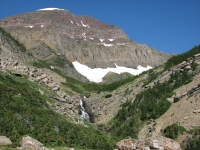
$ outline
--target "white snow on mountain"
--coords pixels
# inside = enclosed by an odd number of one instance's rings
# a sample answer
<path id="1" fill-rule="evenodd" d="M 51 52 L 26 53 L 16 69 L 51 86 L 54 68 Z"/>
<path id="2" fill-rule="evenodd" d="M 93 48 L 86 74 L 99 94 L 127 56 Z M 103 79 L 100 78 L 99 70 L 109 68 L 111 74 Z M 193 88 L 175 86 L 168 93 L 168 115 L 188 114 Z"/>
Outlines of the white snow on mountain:
<path id="1" fill-rule="evenodd" d="M 110 44 L 102 43 L 104 46 L 109 47 L 113 46 L 113 44 Z"/>
<path id="2" fill-rule="evenodd" d="M 87 25 L 85 25 L 81 20 L 81 23 L 83 27 L 87 27 Z"/>
<path id="3" fill-rule="evenodd" d="M 24 26 L 26 27 L 33 28 L 35 26 Z"/>
<path id="4" fill-rule="evenodd" d="M 38 11 L 53 10 L 64 10 L 66 9 L 53 8 L 45 8 L 37 10 Z"/>
<path id="5" fill-rule="evenodd" d="M 105 40 L 103 39 L 98 39 L 102 42 Z"/>
<path id="6" fill-rule="evenodd" d="M 109 72 L 112 72 L 120 74 L 121 73 L 127 72 L 133 75 L 137 75 L 152 68 L 151 66 L 147 66 L 146 68 L 139 65 L 137 68 L 137 69 L 130 68 L 119 66 L 116 65 L 118 64 L 115 64 L 116 68 L 109 68 L 109 67 L 105 69 L 99 68 L 95 68 L 93 69 L 88 67 L 88 66 L 78 63 L 80 62 L 75 61 L 73 62 L 72 63 L 77 71 L 84 76 L 89 80 L 92 82 L 97 82 L 95 83 L 101 82 L 103 77 Z"/>

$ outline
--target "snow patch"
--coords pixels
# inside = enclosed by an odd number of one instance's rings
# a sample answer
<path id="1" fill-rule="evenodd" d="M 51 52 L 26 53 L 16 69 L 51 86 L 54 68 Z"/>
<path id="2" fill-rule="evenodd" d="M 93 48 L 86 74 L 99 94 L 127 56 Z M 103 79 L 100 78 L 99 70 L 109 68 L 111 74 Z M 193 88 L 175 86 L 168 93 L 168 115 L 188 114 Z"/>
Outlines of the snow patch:
<path id="1" fill-rule="evenodd" d="M 26 27 L 33 28 L 35 26 L 24 26 Z"/>
<path id="2" fill-rule="evenodd" d="M 71 24 L 73 24 L 73 22 L 74 21 L 70 20 Z"/>
<path id="3" fill-rule="evenodd" d="M 90 28 L 89 25 L 84 24 L 81 20 L 81 23 L 83 27 L 87 27 Z"/>
<path id="4" fill-rule="evenodd" d="M 107 39 L 112 42 L 114 39 Z"/>
<path id="5" fill-rule="evenodd" d="M 41 28 L 45 27 L 43 26 L 45 25 L 41 25 Z"/>
<path id="6" fill-rule="evenodd" d="M 45 8 L 41 9 L 35 11 L 40 11 L 53 10 L 64 10 L 66 9 L 53 8 Z"/>
<path id="7" fill-rule="evenodd" d="M 80 25 L 77 23 L 76 22 L 77 26 L 82 26 Z"/>
<path id="8" fill-rule="evenodd" d="M 113 46 L 113 44 L 109 44 L 103 43 L 104 46 L 109 47 Z"/>
<path id="9" fill-rule="evenodd" d="M 109 72 L 112 72 L 120 74 L 126 72 L 127 72 L 133 75 L 137 75 L 152 68 L 151 66 L 147 66 L 146 68 L 139 65 L 137 68 L 137 69 L 123 67 L 121 66 L 117 66 L 117 64 L 115 64 L 116 68 L 109 68 L 109 67 L 105 69 L 100 68 L 96 68 L 92 69 L 85 65 L 81 64 L 77 61 L 76 61 L 72 62 L 72 63 L 77 71 L 84 76 L 89 80 L 93 82 L 97 82 L 95 83 L 101 82 L 103 77 Z"/>
<path id="10" fill-rule="evenodd" d="M 103 39 L 98 39 L 102 42 L 105 40 Z"/>
<path id="11" fill-rule="evenodd" d="M 81 20 L 81 23 L 83 27 L 87 27 L 87 25 L 85 25 Z"/>
<path id="12" fill-rule="evenodd" d="M 109 47 L 113 46 L 113 44 L 110 44 L 102 43 L 104 46 Z"/>
<path id="13" fill-rule="evenodd" d="M 82 33 L 82 35 L 85 39 L 86 38 L 85 33 Z"/>
<path id="14" fill-rule="evenodd" d="M 94 38 L 89 38 L 92 40 L 94 40 Z"/>
<path id="15" fill-rule="evenodd" d="M 50 65 L 51 69 L 55 69 L 53 68 L 55 67 L 51 66 Z"/>

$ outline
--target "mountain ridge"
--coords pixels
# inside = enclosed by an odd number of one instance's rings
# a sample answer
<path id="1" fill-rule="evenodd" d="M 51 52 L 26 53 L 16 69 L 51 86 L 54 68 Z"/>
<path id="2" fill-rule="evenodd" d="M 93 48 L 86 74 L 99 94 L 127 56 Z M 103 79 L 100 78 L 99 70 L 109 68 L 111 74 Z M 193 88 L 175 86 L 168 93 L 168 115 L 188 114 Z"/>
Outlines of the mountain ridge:
<path id="1" fill-rule="evenodd" d="M 58 73 L 53 78 L 55 70 L 48 66 L 48 69 L 38 68 L 24 64 L 24 60 L 32 58 L 28 51 L 24 50 L 19 41 L 17 43 L 14 38 L 4 30 L 0 30 L 0 54 L 1 60 L 0 67 L 1 71 L 0 74 L 2 79 L 0 83 L 1 89 L 1 99 L 5 104 L 0 103 L 0 107 L 4 108 L 13 109 L 13 113 L 8 113 L 17 122 L 21 121 L 27 127 L 19 126 L 6 130 L 8 124 L 10 126 L 15 125 L 7 119 L 0 120 L 3 128 L 4 129 L 0 132 L 9 137 L 11 134 L 11 139 L 15 142 L 13 146 L 19 145 L 19 140 L 23 137 L 23 133 L 29 133 L 27 131 L 33 130 L 39 133 L 32 136 L 46 145 L 51 145 L 76 146 L 98 149 L 107 148 L 115 148 L 114 143 L 122 139 L 115 138 L 115 134 L 121 133 L 120 135 L 128 134 L 133 137 L 137 136 L 136 133 L 140 131 L 139 136 L 147 138 L 152 131 L 153 137 L 161 132 L 159 128 L 165 128 L 161 124 L 159 120 L 150 119 L 150 122 L 144 122 L 143 126 L 136 132 L 137 126 L 131 122 L 127 125 L 127 121 L 132 121 L 132 116 L 126 112 L 137 109 L 130 109 L 133 106 L 139 108 L 142 106 L 140 100 L 145 101 L 136 96 L 143 94 L 143 97 L 148 97 L 148 101 L 152 100 L 152 96 L 145 95 L 156 86 L 167 87 L 166 81 L 170 81 L 168 86 L 183 85 L 176 93 L 177 97 L 173 97 L 173 93 L 168 93 L 164 105 L 170 103 L 166 101 L 174 102 L 179 101 L 177 104 L 184 103 L 180 105 L 181 109 L 186 104 L 192 105 L 188 107 L 189 111 L 194 108 L 192 115 L 184 114 L 184 118 L 180 118 L 179 121 L 186 120 L 182 125 L 187 126 L 187 120 L 191 120 L 193 116 L 200 112 L 198 108 L 199 86 L 197 85 L 199 74 L 200 55 L 199 46 L 195 47 L 189 52 L 182 55 L 171 58 L 164 66 L 160 66 L 143 73 L 141 75 L 132 77 L 108 84 L 90 84 L 78 82 L 74 80 L 70 81 L 69 78 L 60 78 Z M 35 124 L 30 119 L 38 113 L 31 113 L 31 117 L 27 118 L 22 112 L 18 112 L 17 110 L 25 109 L 29 101 L 37 105 L 41 111 L 36 111 L 39 113 L 44 110 L 43 115 L 39 115 L 39 128 L 34 128 Z M 90 115 L 92 122 L 95 122 L 95 133 L 92 128 L 86 128 L 92 124 L 81 121 L 79 111 L 80 103 L 79 99 L 87 93 L 81 92 L 89 87 L 89 92 L 85 97 L 84 102 L 84 106 Z M 63 121 L 71 127 L 70 129 L 63 124 L 51 124 L 51 122 L 45 121 L 46 125 L 42 125 L 43 121 L 42 116 L 47 115 L 46 111 L 50 111 L 55 118 L 53 111 L 58 113 L 63 117 Z M 171 112 L 166 111 L 168 118 L 172 118 L 171 122 L 166 122 L 170 125 L 176 121 L 178 107 L 170 107 L 174 112 L 174 118 Z M 128 140 L 123 140 L 118 148 L 132 145 L 128 144 L 135 140 L 130 139 Z M 138 124 L 150 115 L 154 115 L 150 110 L 147 116 L 144 115 L 139 119 Z M 184 83 L 189 83 L 187 86 L 188 91 L 185 96 L 184 90 L 185 86 Z M 59 59 L 55 62 L 62 66 L 63 59 Z M 136 106 L 129 100 L 137 98 Z M 55 138 L 52 137 L 50 142 L 47 133 L 51 133 Z M 117 119 L 122 117 L 125 121 L 118 120 L 113 122 L 112 118 Z M 63 128 L 70 132 L 67 135 L 62 132 Z M 28 110 L 33 109 L 35 105 L 29 104 Z M 23 98 L 31 95 L 31 101 Z M 135 141 L 139 144 L 145 142 L 142 140 Z M 182 82 L 177 82 L 176 76 L 180 78 Z M 181 138 L 183 139 L 178 139 L 180 144 L 186 137 Z M 152 144 L 156 144 L 157 140 L 152 139 Z M 98 145 L 96 140 L 104 141 Z M 189 101 L 186 100 L 188 94 L 193 96 L 189 97 Z M 49 132 L 41 132 L 39 131 L 48 129 Z M 88 132 L 91 132 L 90 137 L 86 137 Z M 127 132 L 133 128 L 135 132 Z M 123 145 L 123 141 L 127 141 L 127 145 Z M 143 106 L 150 108 L 151 105 L 145 106 L 145 102 Z M 72 136 L 71 129 L 75 129 Z M 52 84 L 52 79 L 57 84 Z M 195 127 L 199 122 L 194 122 Z M 109 133 L 109 138 L 104 132 Z M 64 121 L 69 119 L 71 123 Z M 2 121 L 8 121 L 7 125 Z M 11 91 L 13 94 L 9 96 L 8 95 Z M 165 141 L 172 141 L 170 138 Z M 0 113 L 5 113 L 8 111 L 3 111 Z M 84 138 L 80 141 L 80 136 Z M 161 123 L 163 118 L 160 116 Z M 128 109 L 122 109 L 126 106 Z M 190 140 L 192 144 L 195 141 Z M 20 109 L 16 106 L 23 107 Z M 99 138 L 95 139 L 96 135 Z M 52 143 L 52 138 L 55 142 Z M 8 96 L 6 99 L 2 98 Z M 193 105 L 197 107 L 190 107 Z M 62 135 L 64 138 L 59 137 Z M 159 116 L 159 112 L 156 116 Z M 78 139 L 73 141 L 72 139 Z M 179 147 L 179 144 L 175 144 Z M 153 146 L 155 149 L 157 146 Z M 160 94 L 165 91 L 163 90 Z M 33 101 L 34 96 L 36 96 Z M 17 132 L 17 137 L 15 136 Z M 74 136 L 79 134 L 79 136 Z"/>
<path id="2" fill-rule="evenodd" d="M 152 67 L 165 63 L 171 56 L 171 55 L 161 52 L 157 52 L 155 49 L 151 48 L 144 44 L 140 44 L 136 42 L 129 40 L 128 36 L 123 30 L 118 28 L 117 26 L 109 25 L 100 21 L 88 16 L 76 16 L 71 13 L 67 10 L 50 10 L 46 11 L 38 11 L 21 14 L 5 18 L 0 20 L 0 26 L 4 28 L 9 32 L 22 43 L 26 46 L 27 50 L 36 58 L 42 59 L 47 57 L 53 53 L 64 55 L 66 59 L 72 62 L 77 61 L 82 64 L 86 65 L 91 68 L 100 68 L 115 67 L 114 62 L 119 66 L 122 66 L 131 68 L 135 68 L 140 65 L 144 67 L 148 65 Z M 42 49 L 46 49 L 45 51 Z"/>

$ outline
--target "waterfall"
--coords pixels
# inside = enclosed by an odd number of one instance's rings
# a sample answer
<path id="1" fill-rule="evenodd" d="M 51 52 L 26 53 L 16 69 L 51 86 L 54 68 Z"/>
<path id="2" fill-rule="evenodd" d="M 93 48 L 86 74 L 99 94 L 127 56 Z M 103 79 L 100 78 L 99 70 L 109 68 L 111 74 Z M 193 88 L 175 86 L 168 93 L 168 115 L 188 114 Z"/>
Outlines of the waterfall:
<path id="1" fill-rule="evenodd" d="M 81 113 L 81 117 L 84 118 L 89 121 L 89 115 L 88 115 L 86 111 L 85 113 L 85 110 L 83 106 L 83 102 L 81 98 L 80 103 L 80 105 L 81 109 L 80 107 Z"/>

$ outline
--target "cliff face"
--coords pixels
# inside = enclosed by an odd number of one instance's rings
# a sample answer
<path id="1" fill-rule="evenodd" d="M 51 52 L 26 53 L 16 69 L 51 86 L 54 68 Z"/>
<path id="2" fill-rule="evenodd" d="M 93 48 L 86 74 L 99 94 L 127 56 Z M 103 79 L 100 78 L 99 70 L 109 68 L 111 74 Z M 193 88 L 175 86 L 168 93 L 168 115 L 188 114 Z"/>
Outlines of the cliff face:
<path id="1" fill-rule="evenodd" d="M 97 20 L 91 17 L 87 16 L 76 16 L 67 10 L 47 10 L 45 11 L 38 11 L 16 15 L 0 20 L 0 26 L 4 28 L 9 32 L 16 38 L 25 45 L 29 52 L 33 54 L 34 57 L 41 59 L 46 59 L 53 53 L 61 55 L 65 55 L 68 60 L 72 62 L 77 61 L 86 65 L 93 68 L 98 67 L 104 68 L 109 67 L 114 67 L 115 62 L 118 66 L 133 67 L 137 67 L 138 65 L 147 66 L 145 65 L 156 66 L 166 62 L 170 55 L 160 52 L 148 47 L 148 46 L 131 41 L 128 37 L 122 30 L 115 26 L 111 26 Z"/>

